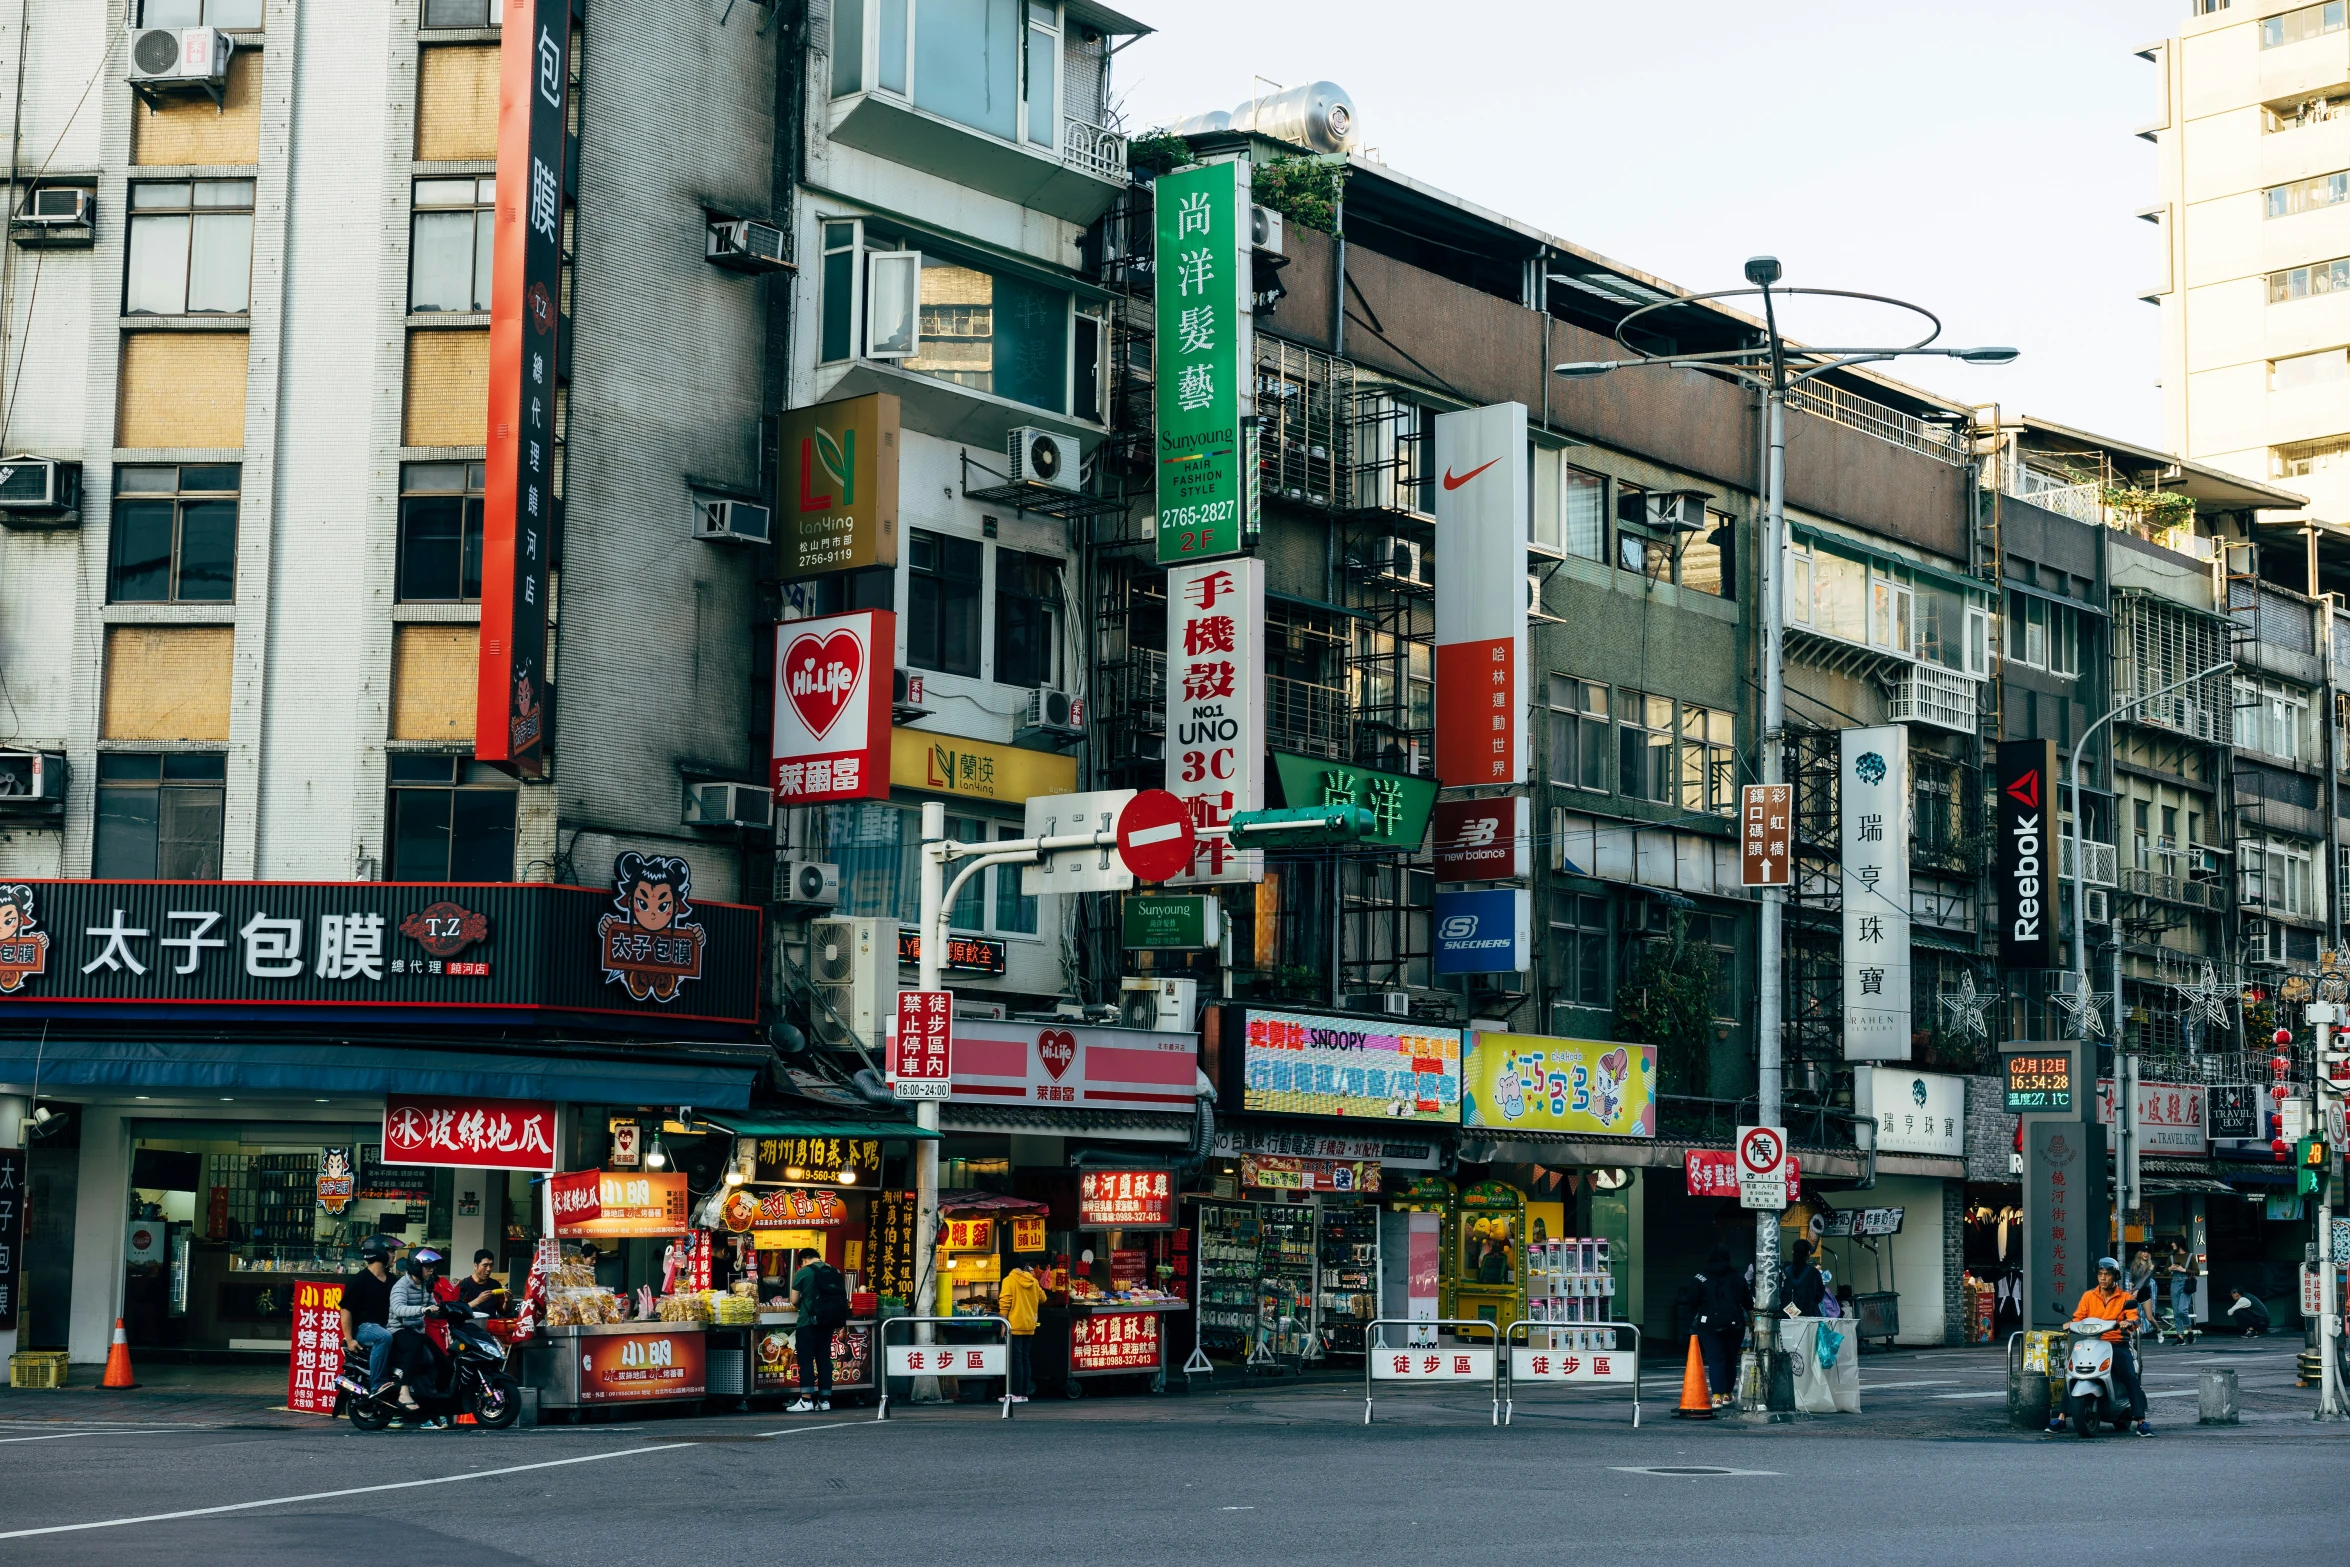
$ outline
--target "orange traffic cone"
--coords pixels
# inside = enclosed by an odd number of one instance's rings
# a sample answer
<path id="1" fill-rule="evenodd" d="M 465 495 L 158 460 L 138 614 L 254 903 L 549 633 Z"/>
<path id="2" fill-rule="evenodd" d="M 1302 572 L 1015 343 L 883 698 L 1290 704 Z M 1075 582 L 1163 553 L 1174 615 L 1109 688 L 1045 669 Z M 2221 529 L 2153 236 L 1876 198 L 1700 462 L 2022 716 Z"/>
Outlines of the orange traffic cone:
<path id="1" fill-rule="evenodd" d="M 128 1390 L 135 1389 L 138 1385 L 134 1380 L 123 1319 L 118 1317 L 114 1326 L 111 1345 L 105 1371 L 100 1386 L 105 1389 Z"/>
<path id="2" fill-rule="evenodd" d="M 1681 1396 L 1673 1418 L 1710 1420 L 1716 1417 L 1698 1342 L 1693 1333 L 1690 1337 Z"/>

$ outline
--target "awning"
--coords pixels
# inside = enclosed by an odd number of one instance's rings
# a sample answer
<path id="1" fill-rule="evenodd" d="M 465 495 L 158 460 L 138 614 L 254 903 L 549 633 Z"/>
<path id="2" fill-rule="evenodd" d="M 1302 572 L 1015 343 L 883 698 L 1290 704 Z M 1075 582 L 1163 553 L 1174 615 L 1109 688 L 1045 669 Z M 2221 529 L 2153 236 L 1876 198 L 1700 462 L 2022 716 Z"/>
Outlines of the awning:
<path id="1" fill-rule="evenodd" d="M 977 1215 L 1048 1213 L 1050 1208 L 1045 1203 L 976 1189 L 945 1189 L 938 1194 L 938 1209 L 942 1214 Z"/>
<path id="2" fill-rule="evenodd" d="M 1014 1135 L 1047 1135 L 1108 1141 L 1188 1143 L 1197 1124 L 1192 1113 L 1166 1114 L 1117 1110 L 1067 1109 L 1019 1105 L 992 1105 L 952 1102 L 941 1107 L 942 1124 L 950 1133 Z"/>
<path id="3" fill-rule="evenodd" d="M 0 1041 L 0 1083 L 30 1086 L 36 1079 L 44 1091 L 86 1088 L 129 1090 L 271 1091 L 363 1095 L 384 1093 L 737 1108 L 747 1105 L 757 1068 L 652 1058 L 553 1057 L 480 1051 L 418 1050 L 376 1045 L 37 1040 L 18 1038 Z"/>
<path id="4" fill-rule="evenodd" d="M 794 1116 L 779 1112 L 733 1112 L 708 1118 L 713 1124 L 742 1137 L 832 1137 L 902 1139 L 937 1139 L 942 1135 L 909 1122 L 848 1117 Z"/>
<path id="5" fill-rule="evenodd" d="M 2235 1195 L 2235 1189 L 2220 1181 L 2201 1177 L 2148 1177 L 2144 1183 L 2144 1190 L 2151 1195 L 2173 1195 L 2194 1193 Z"/>
<path id="6" fill-rule="evenodd" d="M 2296 1185 L 2296 1171 L 2293 1167 L 2280 1165 L 2272 1168 L 2214 1165 L 2214 1175 L 2233 1189 L 2254 1188 L 2292 1190 Z"/>

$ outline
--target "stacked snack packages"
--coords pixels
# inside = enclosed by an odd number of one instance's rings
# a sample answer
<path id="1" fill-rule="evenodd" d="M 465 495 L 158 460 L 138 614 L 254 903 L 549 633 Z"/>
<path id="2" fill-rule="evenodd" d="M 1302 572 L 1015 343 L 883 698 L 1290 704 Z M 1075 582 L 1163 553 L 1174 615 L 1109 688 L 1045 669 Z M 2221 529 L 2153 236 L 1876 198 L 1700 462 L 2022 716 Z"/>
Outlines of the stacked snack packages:
<path id="1" fill-rule="evenodd" d="M 711 1311 L 709 1297 L 701 1292 L 681 1292 L 663 1297 L 657 1303 L 658 1320 L 666 1322 L 703 1324 L 709 1322 Z"/>
<path id="2" fill-rule="evenodd" d="M 725 1292 L 710 1292 L 709 1297 L 715 1322 L 723 1326 L 755 1326 L 758 1313 L 755 1282 L 738 1280 Z"/>
<path id="3" fill-rule="evenodd" d="M 627 1297 L 601 1288 L 595 1280 L 593 1262 L 573 1256 L 560 1258 L 549 1268 L 546 1283 L 546 1320 L 549 1326 L 584 1326 L 627 1322 L 632 1315 Z"/>

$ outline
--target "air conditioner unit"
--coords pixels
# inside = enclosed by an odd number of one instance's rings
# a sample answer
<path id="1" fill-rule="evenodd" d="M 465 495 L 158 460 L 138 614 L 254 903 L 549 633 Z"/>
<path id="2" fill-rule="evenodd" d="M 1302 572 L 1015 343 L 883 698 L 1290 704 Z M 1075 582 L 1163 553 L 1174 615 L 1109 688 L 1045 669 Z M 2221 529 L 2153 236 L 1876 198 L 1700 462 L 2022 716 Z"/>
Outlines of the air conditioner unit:
<path id="1" fill-rule="evenodd" d="M 2103 888 L 2084 887 L 2082 891 L 2084 919 L 2091 924 L 2110 924 L 2110 892 Z"/>
<path id="2" fill-rule="evenodd" d="M 95 224 L 95 191 L 84 185 L 54 185 L 33 189 L 21 209 L 10 215 L 10 227 L 24 243 L 30 244 L 67 239 L 86 240 Z"/>
<path id="3" fill-rule="evenodd" d="M 0 813 L 54 813 L 63 809 L 68 778 L 67 758 L 59 752 L 0 750 Z"/>
<path id="4" fill-rule="evenodd" d="M 76 511 L 79 507 L 81 466 L 78 462 L 19 455 L 0 460 L 0 524 L 15 526 L 53 526 L 64 514 Z"/>
<path id="5" fill-rule="evenodd" d="M 686 786 L 683 821 L 686 826 L 771 829 L 774 818 L 774 798 L 768 785 L 734 782 L 692 782 Z"/>
<path id="6" fill-rule="evenodd" d="M 780 859 L 774 865 L 772 902 L 783 905 L 828 908 L 838 905 L 840 893 L 840 870 L 836 863 Z"/>
<path id="7" fill-rule="evenodd" d="M 130 30 L 128 80 L 136 87 L 191 86 L 217 88 L 224 84 L 235 40 L 215 28 L 134 28 Z"/>
<path id="8" fill-rule="evenodd" d="M 1261 205 L 1252 205 L 1250 211 L 1252 249 L 1277 255 L 1284 254 L 1283 213 Z"/>
<path id="9" fill-rule="evenodd" d="M 1415 540 L 1388 535 L 1373 542 L 1372 567 L 1375 575 L 1390 580 L 1415 583 L 1425 583 L 1425 561 L 1422 546 Z"/>
<path id="10" fill-rule="evenodd" d="M 1079 704 L 1065 693 L 1049 688 L 1037 688 L 1029 692 L 1022 728 L 1073 736 L 1082 733 L 1082 717 Z"/>
<path id="11" fill-rule="evenodd" d="M 1411 1016 L 1411 997 L 1406 991 L 1388 990 L 1376 993 L 1377 1010 L 1388 1016 L 1407 1017 Z"/>
<path id="12" fill-rule="evenodd" d="M 896 1005 L 898 921 L 852 918 L 818 920 L 811 923 L 809 973 L 821 1005 L 813 1008 L 812 1026 L 817 1042 L 827 1048 L 848 1049 L 860 1042 L 871 1048 L 877 1044 Z"/>
<path id="13" fill-rule="evenodd" d="M 1652 526 L 1665 531 L 1688 532 L 1703 532 L 1708 526 L 1704 503 L 1707 497 L 1701 492 L 1675 492 L 1653 493 L 1648 497 L 1649 520 Z"/>
<path id="14" fill-rule="evenodd" d="M 711 542 L 768 545 L 772 538 L 772 510 L 767 506 L 747 501 L 696 497 L 694 501 L 694 537 Z"/>
<path id="15" fill-rule="evenodd" d="M 1197 1004 L 1197 980 L 1130 976 L 1121 979 L 1120 1026 L 1171 1032 L 1188 1032 L 1194 1027 Z"/>
<path id="16" fill-rule="evenodd" d="M 1072 437 L 1037 427 L 1016 427 L 1009 432 L 1007 447 L 1010 482 L 1031 484 L 1074 492 L 1079 488 L 1081 451 L 1078 442 Z"/>
<path id="17" fill-rule="evenodd" d="M 755 274 L 789 269 L 793 265 L 788 258 L 786 234 L 780 226 L 755 220 L 732 220 L 714 219 L 708 223 L 705 256 L 709 261 L 732 270 Z"/>

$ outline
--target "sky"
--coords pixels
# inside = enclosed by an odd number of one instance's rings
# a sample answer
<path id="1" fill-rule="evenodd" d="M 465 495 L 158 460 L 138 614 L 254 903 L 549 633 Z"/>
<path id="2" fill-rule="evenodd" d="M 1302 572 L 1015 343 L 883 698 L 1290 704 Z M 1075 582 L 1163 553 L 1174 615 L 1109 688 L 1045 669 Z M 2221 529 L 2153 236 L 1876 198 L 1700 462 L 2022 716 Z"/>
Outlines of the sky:
<path id="1" fill-rule="evenodd" d="M 1287 87 L 1325 78 L 1345 87 L 1358 112 L 1362 143 L 1399 172 L 1693 291 L 1738 287 L 1746 256 L 1778 255 L 1786 284 L 1861 290 L 1906 298 L 1942 316 L 1944 345 L 2014 345 L 2022 357 L 2001 369 L 1919 358 L 1887 372 L 1942 394 L 2160 447 L 2158 310 L 2135 296 L 2158 275 L 2158 230 L 2134 215 L 2155 201 L 2155 146 L 2132 133 L 2157 113 L 2157 69 L 2132 51 L 2175 31 L 2186 0 L 1981 0 L 1962 8 L 1907 0 L 1644 4 L 1506 0 L 1184 0 L 1125 0 L 1118 9 L 1163 30 L 1121 50 L 1112 77 L 1127 129 L 1136 131 L 1263 94 L 1252 72 Z M 1789 314 L 1789 332 L 1813 341 L 1913 341 L 1906 317 Z"/>

